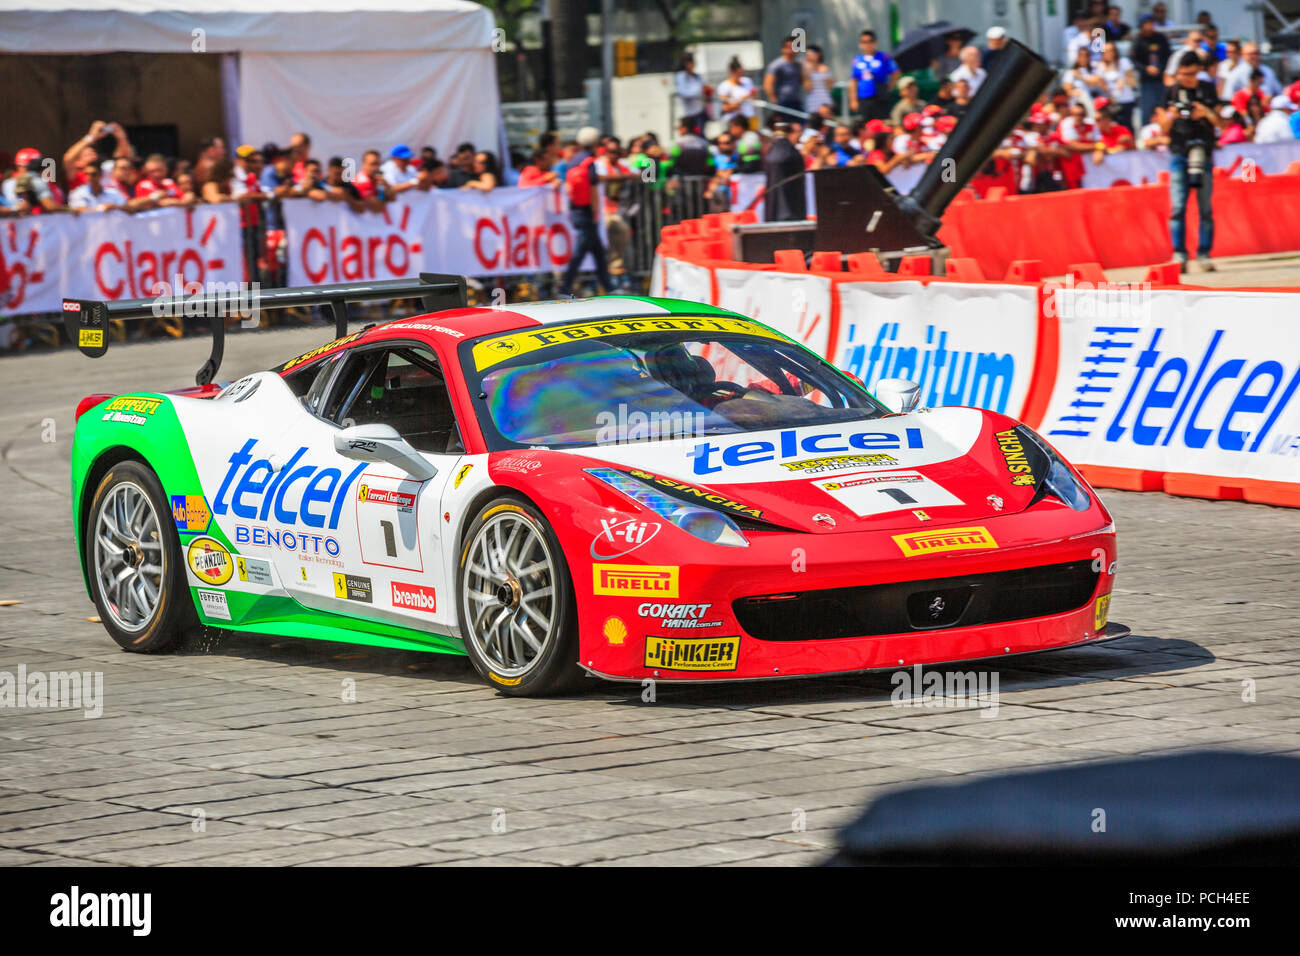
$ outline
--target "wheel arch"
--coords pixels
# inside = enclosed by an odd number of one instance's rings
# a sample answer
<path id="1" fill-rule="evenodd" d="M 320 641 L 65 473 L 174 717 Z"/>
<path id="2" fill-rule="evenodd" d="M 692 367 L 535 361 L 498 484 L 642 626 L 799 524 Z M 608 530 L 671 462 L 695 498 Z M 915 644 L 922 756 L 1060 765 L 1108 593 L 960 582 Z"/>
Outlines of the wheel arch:
<path id="1" fill-rule="evenodd" d="M 126 461 L 136 461 L 146 466 L 158 477 L 158 472 L 139 450 L 127 445 L 112 445 L 102 450 L 87 468 L 80 490 L 80 500 L 75 504 L 76 512 L 75 535 L 80 566 L 87 594 L 91 594 L 89 577 L 86 562 L 84 539 L 91 505 L 95 491 L 104 477 L 112 467 Z"/>

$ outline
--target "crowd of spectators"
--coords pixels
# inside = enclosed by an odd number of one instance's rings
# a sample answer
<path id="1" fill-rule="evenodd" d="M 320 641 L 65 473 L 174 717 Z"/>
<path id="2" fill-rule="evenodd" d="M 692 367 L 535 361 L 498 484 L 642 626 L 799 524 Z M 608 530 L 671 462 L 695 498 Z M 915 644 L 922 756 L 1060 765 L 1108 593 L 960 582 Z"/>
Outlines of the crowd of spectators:
<path id="1" fill-rule="evenodd" d="M 1063 35 L 1057 81 L 1043 94 L 973 184 L 978 193 L 995 184 L 1023 194 L 1080 187 L 1088 162 L 1102 163 L 1108 154 L 1137 149 L 1167 151 L 1178 111 L 1172 99 L 1176 72 L 1189 55 L 1200 68 L 1199 79 L 1213 86 L 1224 122 L 1217 129 L 1217 145 L 1300 139 L 1300 81 L 1284 89 L 1254 43 L 1222 38 L 1208 13 L 1201 13 L 1195 26 L 1173 47 L 1166 32 L 1173 28 L 1164 2 L 1129 26 L 1120 6 L 1094 0 L 1079 10 Z M 697 153 L 704 142 L 710 196 L 729 196 L 728 187 L 736 172 L 758 172 L 771 143 L 786 139 L 796 147 L 806 169 L 869 163 L 884 173 L 932 160 L 969 107 L 1007 41 L 1006 30 L 993 26 L 979 46 L 970 42 L 968 29 L 949 34 L 926 74 L 904 75 L 890 54 L 880 50 L 876 32 L 863 29 L 846 85 L 847 115 L 832 100 L 836 84 L 819 47 L 789 36 L 756 87 L 737 60 L 732 61 L 727 79 L 713 90 L 694 71 L 693 59 L 685 57 L 675 79 L 682 106 L 676 149 Z M 700 139 L 710 118 L 718 120 L 710 143 Z M 918 75 L 934 93 L 923 98 Z"/>
<path id="2" fill-rule="evenodd" d="M 241 205 L 244 225 L 256 224 L 263 215 L 268 229 L 283 228 L 280 200 L 293 197 L 345 204 L 354 211 L 379 210 L 408 190 L 454 189 L 487 190 L 517 182 L 518 174 L 503 175 L 496 155 L 462 142 L 444 163 L 433 146 L 424 146 L 418 155 L 406 144 L 393 145 L 386 158 L 377 150 L 366 151 L 358 160 L 334 155 L 325 163 L 312 156 L 312 142 L 308 133 L 294 133 L 285 148 L 270 142 L 259 148 L 245 143 L 231 153 L 220 136 L 204 139 L 194 160 L 155 153 L 142 156 L 134 149 L 122 124 L 96 120 L 83 137 L 67 148 L 59 162 L 31 147 L 19 148 L 12 157 L 0 152 L 0 217 L 60 212 L 87 213 L 117 210 L 132 213 L 164 207 L 229 202 Z"/>

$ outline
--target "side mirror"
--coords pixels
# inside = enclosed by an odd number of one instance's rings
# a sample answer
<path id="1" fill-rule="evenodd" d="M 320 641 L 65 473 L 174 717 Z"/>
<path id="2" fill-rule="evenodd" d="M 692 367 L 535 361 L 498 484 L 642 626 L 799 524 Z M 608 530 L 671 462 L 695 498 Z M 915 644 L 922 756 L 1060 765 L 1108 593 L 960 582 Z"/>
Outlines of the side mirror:
<path id="1" fill-rule="evenodd" d="M 892 411 L 900 414 L 909 412 L 916 408 L 919 403 L 921 394 L 920 386 L 911 380 L 899 378 L 886 378 L 878 381 L 873 392 L 876 398 Z"/>
<path id="2" fill-rule="evenodd" d="M 417 480 L 427 480 L 437 475 L 437 469 L 426 460 L 389 425 L 381 424 L 368 424 L 347 427 L 335 434 L 334 441 L 335 450 L 344 457 L 362 462 L 385 462 L 393 465 Z"/>

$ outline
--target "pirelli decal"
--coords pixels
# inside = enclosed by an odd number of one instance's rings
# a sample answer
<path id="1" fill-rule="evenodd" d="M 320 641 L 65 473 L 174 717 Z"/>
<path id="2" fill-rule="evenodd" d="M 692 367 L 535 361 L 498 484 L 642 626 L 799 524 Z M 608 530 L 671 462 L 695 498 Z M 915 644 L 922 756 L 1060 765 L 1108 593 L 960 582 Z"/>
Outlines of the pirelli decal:
<path id="1" fill-rule="evenodd" d="M 669 331 L 716 333 L 739 333 L 786 342 L 785 337 L 752 320 L 722 316 L 706 317 L 657 317 L 608 318 L 563 325 L 540 327 L 497 337 L 475 344 L 472 352 L 476 369 L 482 371 L 521 355 L 577 341 L 646 332 Z"/>
<path id="2" fill-rule="evenodd" d="M 641 481 L 654 486 L 674 497 L 689 503 L 703 503 L 717 510 L 762 521 L 764 513 L 760 509 L 709 490 L 684 482 L 638 469 L 628 469 L 625 473 Z"/>
<path id="3" fill-rule="evenodd" d="M 998 545 L 989 531 L 983 526 L 964 527 L 929 530 L 891 536 L 905 556 L 918 556 L 944 552 L 968 550 L 997 549 Z"/>
<path id="4" fill-rule="evenodd" d="M 593 591 L 594 595 L 644 597 L 677 598 L 679 593 L 679 568 L 675 566 L 633 565 L 605 563 L 595 563 L 593 567 Z"/>

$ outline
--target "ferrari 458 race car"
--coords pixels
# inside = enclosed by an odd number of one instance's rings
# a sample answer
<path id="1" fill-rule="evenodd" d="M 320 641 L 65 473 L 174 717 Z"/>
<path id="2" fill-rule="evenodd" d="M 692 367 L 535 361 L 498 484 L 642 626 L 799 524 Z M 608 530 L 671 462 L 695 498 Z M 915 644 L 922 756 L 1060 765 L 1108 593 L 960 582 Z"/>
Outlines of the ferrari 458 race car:
<path id="1" fill-rule="evenodd" d="M 1009 655 L 1111 639 L 1128 631 L 1106 621 L 1116 556 L 1112 518 L 1082 478 L 1036 433 L 1006 416 L 974 408 L 890 409 L 854 379 L 782 334 L 741 315 L 688 301 L 610 295 L 586 300 L 447 310 L 372 326 L 224 386 L 88 397 L 80 404 L 72 459 L 73 511 L 87 587 L 111 636 L 128 651 L 161 651 L 198 623 L 226 629 L 468 655 L 476 671 L 510 695 L 546 694 L 570 688 L 585 674 L 622 680 L 709 681 L 836 674 Z"/>

